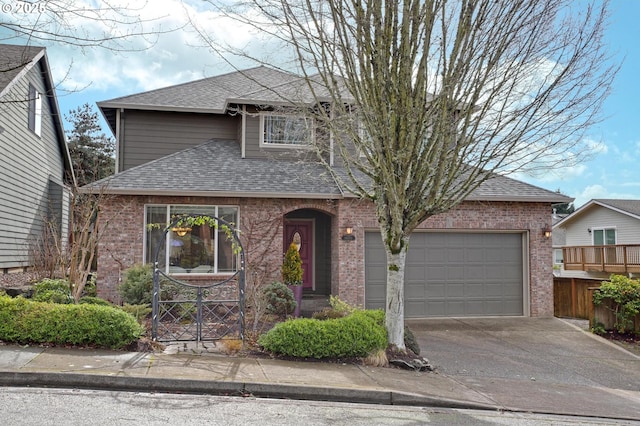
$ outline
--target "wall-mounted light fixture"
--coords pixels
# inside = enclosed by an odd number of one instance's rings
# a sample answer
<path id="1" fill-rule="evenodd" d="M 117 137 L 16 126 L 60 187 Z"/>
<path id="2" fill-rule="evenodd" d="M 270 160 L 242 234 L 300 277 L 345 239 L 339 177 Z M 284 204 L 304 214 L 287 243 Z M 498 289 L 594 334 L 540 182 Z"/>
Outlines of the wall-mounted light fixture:
<path id="1" fill-rule="evenodd" d="M 341 239 L 347 241 L 351 241 L 355 240 L 355 236 L 353 233 L 353 228 L 349 226 L 345 228 L 345 232 L 342 236 Z"/>
<path id="2" fill-rule="evenodd" d="M 551 229 L 547 226 L 542 230 L 544 238 L 548 239 L 550 238 L 552 233 Z"/>
<path id="3" fill-rule="evenodd" d="M 170 229 L 179 236 L 182 237 L 192 230 L 192 228 L 188 227 L 174 227 Z"/>
<path id="4" fill-rule="evenodd" d="M 587 231 L 590 235 L 592 231 L 592 229 L 591 228 L 587 228 Z"/>

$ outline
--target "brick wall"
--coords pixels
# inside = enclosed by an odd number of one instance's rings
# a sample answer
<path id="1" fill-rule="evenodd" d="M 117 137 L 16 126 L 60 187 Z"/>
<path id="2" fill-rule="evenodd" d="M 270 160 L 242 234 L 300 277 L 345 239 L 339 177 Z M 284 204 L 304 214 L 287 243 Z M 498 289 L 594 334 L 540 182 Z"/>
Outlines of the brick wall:
<path id="1" fill-rule="evenodd" d="M 241 240 L 246 252 L 247 264 L 247 283 L 253 284 L 280 279 L 280 267 L 282 260 L 282 234 L 284 214 L 300 209 L 315 209 L 331 216 L 331 259 L 331 292 L 347 302 L 363 306 L 365 293 L 364 246 L 364 232 L 379 230 L 371 202 L 353 199 L 333 200 L 210 198 L 204 197 L 176 197 L 118 196 L 109 200 L 102 208 L 103 219 L 109 220 L 109 224 L 101 238 L 98 251 L 98 286 L 99 296 L 118 302 L 117 287 L 125 269 L 143 261 L 144 204 L 238 205 L 240 209 Z M 544 239 L 542 229 L 550 225 L 551 218 L 549 205 L 545 203 L 485 202 L 466 202 L 449 212 L 429 218 L 418 228 L 425 229 L 475 230 L 502 230 L 528 233 L 529 273 L 530 315 L 535 316 L 553 316 L 552 248 L 549 240 Z M 356 239 L 351 241 L 341 239 L 347 227 L 353 227 Z"/>
<path id="2" fill-rule="evenodd" d="M 465 202 L 453 210 L 430 218 L 421 224 L 417 229 L 484 230 L 496 230 L 528 232 L 528 243 L 529 264 L 524 267 L 528 268 L 529 284 L 530 316 L 553 316 L 553 286 L 551 241 L 543 237 L 543 229 L 551 226 L 550 206 L 546 203 L 486 202 Z M 354 226 L 355 241 L 342 241 L 337 237 L 338 251 L 334 252 L 333 264 L 337 270 L 333 293 L 338 295 L 346 301 L 360 305 L 364 305 L 364 231 L 379 231 L 378 223 L 370 203 L 364 201 L 342 200 L 339 207 L 338 224 L 341 234 L 346 226 Z"/>

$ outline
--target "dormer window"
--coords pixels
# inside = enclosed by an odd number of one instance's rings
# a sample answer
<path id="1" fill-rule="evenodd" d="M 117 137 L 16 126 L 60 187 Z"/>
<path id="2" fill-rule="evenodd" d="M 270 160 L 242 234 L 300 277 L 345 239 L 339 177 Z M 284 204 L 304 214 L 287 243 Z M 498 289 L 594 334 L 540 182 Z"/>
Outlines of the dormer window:
<path id="1" fill-rule="evenodd" d="M 261 115 L 261 126 L 262 130 L 261 139 L 261 145 L 278 146 L 306 146 L 311 145 L 313 136 L 313 119 L 298 115 L 267 113 Z"/>

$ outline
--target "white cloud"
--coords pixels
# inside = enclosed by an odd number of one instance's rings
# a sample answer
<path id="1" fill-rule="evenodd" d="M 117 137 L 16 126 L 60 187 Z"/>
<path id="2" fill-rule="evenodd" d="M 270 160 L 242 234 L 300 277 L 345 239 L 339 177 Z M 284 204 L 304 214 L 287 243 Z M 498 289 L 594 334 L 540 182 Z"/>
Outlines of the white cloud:
<path id="1" fill-rule="evenodd" d="M 589 138 L 585 138 L 584 143 L 589 151 L 593 154 L 604 154 L 608 153 L 609 148 L 608 145 L 603 142 L 597 141 L 593 139 Z"/>

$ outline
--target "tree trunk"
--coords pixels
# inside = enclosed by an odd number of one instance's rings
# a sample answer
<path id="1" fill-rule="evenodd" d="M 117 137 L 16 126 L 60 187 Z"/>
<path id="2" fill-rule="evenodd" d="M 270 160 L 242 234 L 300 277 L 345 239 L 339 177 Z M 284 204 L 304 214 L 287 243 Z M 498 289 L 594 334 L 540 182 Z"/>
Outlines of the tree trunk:
<path id="1" fill-rule="evenodd" d="M 387 256 L 387 265 L 386 310 L 385 323 L 388 334 L 389 344 L 394 345 L 400 350 L 405 351 L 404 336 L 404 279 L 408 242 L 407 240 L 398 253 L 393 253 L 387 245 L 385 245 Z"/>

